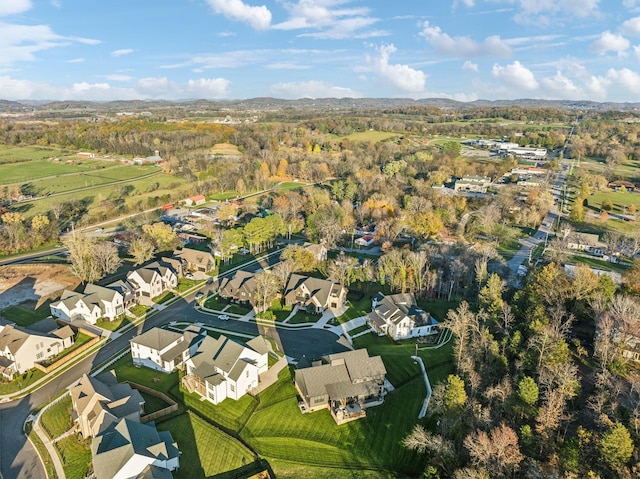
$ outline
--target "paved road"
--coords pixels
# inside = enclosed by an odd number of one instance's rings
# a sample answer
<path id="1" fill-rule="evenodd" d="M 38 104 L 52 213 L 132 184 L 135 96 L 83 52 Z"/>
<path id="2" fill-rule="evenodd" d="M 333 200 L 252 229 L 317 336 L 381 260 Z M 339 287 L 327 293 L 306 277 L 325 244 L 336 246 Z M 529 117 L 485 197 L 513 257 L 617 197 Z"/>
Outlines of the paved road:
<path id="1" fill-rule="evenodd" d="M 98 351 L 28 396 L 18 401 L 0 404 L 0 471 L 4 479 L 46 479 L 46 475 L 34 450 L 22 433 L 22 426 L 31 411 L 48 402 L 57 394 L 69 386 L 85 373 L 112 357 L 119 351 L 128 346 L 130 339 L 138 333 L 172 321 L 197 321 L 220 328 L 243 333 L 258 334 L 258 326 L 253 322 L 229 320 L 224 322 L 215 316 L 198 312 L 193 308 L 194 292 L 190 295 L 177 301 L 118 338 L 106 344 Z M 295 358 L 305 357 L 313 359 L 325 354 L 344 351 L 345 347 L 337 342 L 338 336 L 328 331 L 316 329 L 287 330 L 275 327 L 260 331 L 275 339 L 281 345 L 285 354 Z M 257 262 L 248 267 L 254 270 L 264 267 L 264 263 Z M 272 255 L 269 259 L 270 264 L 277 262 L 278 255 Z"/>

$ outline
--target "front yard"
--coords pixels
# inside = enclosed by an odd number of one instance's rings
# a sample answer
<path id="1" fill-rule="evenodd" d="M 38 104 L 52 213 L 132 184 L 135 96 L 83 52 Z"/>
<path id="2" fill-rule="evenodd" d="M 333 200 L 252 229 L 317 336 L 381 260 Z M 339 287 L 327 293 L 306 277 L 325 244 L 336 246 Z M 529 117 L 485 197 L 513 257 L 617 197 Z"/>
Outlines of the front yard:
<path id="1" fill-rule="evenodd" d="M 50 302 L 48 301 L 38 307 L 37 308 L 34 300 L 16 305 L 9 306 L 1 311 L 0 312 L 0 316 L 1 316 L 21 327 L 28 327 L 37 322 L 48 317 L 51 314 L 49 306 Z"/>

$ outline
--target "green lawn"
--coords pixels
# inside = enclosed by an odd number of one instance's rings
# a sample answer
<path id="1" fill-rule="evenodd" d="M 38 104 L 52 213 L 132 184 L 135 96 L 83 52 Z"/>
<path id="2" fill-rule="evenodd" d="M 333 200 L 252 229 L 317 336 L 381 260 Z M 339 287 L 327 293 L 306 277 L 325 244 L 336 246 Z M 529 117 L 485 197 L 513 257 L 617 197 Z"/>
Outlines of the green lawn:
<path id="1" fill-rule="evenodd" d="M 371 312 L 371 298 L 365 296 L 359 300 L 355 301 L 348 301 L 347 304 L 348 308 L 346 312 L 340 316 L 336 318 L 337 323 L 340 324 L 346 323 L 352 319 L 359 317 L 364 316 Z"/>
<path id="2" fill-rule="evenodd" d="M 254 459 L 252 452 L 236 439 L 229 436 L 194 414 L 188 412 L 158 424 L 158 429 L 164 431 L 170 431 L 182 454 L 180 458 L 180 468 L 172 474 L 177 479 L 191 479 L 208 478 L 214 476 L 219 479 L 235 477 L 236 473 L 252 463 Z"/>
<path id="3" fill-rule="evenodd" d="M 510 240 L 507 240 L 499 244 L 497 248 L 498 253 L 507 261 L 511 260 L 520 248 L 520 245 L 518 241 L 514 239 Z"/>
<path id="4" fill-rule="evenodd" d="M 174 298 L 176 296 L 175 295 L 172 291 L 168 291 L 155 298 L 153 298 L 153 302 L 158 304 L 162 304 Z"/>
<path id="5" fill-rule="evenodd" d="M 440 322 L 446 319 L 448 312 L 452 309 L 456 309 L 459 305 L 459 301 L 448 301 L 440 299 L 418 299 L 418 305 L 425 311 L 430 313 L 434 318 Z"/>
<path id="6" fill-rule="evenodd" d="M 587 198 L 589 205 L 597 208 L 601 208 L 602 202 L 605 199 L 611 199 L 613 203 L 613 208 L 610 212 L 612 213 L 625 214 L 624 208 L 632 204 L 634 204 L 639 211 L 640 209 L 640 194 L 633 192 L 624 192 L 608 190 L 606 191 L 599 191 L 595 192 Z"/>
<path id="7" fill-rule="evenodd" d="M 275 321 L 280 322 L 284 321 L 291 313 L 293 308 L 291 306 L 283 305 L 280 299 L 275 298 L 272 302 L 270 308 L 266 311 L 270 311 L 275 317 Z"/>
<path id="8" fill-rule="evenodd" d="M 53 364 L 56 361 L 68 355 L 77 349 L 81 347 L 93 339 L 93 337 L 83 333 L 77 333 L 76 337 L 73 345 L 66 349 L 56 356 L 46 361 L 43 361 L 42 364 L 47 365 Z"/>
<path id="9" fill-rule="evenodd" d="M 147 313 L 150 309 L 148 306 L 139 304 L 133 305 L 129 310 L 134 316 L 138 317 Z"/>
<path id="10" fill-rule="evenodd" d="M 417 422 L 417 416 L 426 392 L 424 383 L 418 373 L 415 379 L 389 395 L 383 405 L 368 409 L 367 418 L 340 426 L 336 425 L 327 409 L 309 414 L 300 413 L 289 373 L 286 369 L 271 397 L 262 402 L 241 433 L 241 437 L 270 462 L 271 458 L 307 465 L 341 469 L 373 469 L 385 472 L 395 471 L 396 477 L 419 474 L 423 466 L 421 458 L 401 445 L 401 440 Z M 314 477 L 304 474 L 299 477 Z"/>
<path id="11" fill-rule="evenodd" d="M 162 399 L 156 396 L 140 391 L 139 392 L 145 401 L 144 408 L 144 414 L 150 414 L 156 412 L 170 406 L 170 405 Z"/>
<path id="12" fill-rule="evenodd" d="M 182 293 L 189 289 L 193 288 L 195 286 L 203 284 L 206 281 L 202 280 L 194 280 L 185 278 L 181 278 L 178 284 L 176 290 L 177 288 L 178 293 Z"/>
<path id="13" fill-rule="evenodd" d="M 16 376 L 13 380 L 9 381 L 0 378 L 0 395 L 2 395 L 14 393 L 26 388 L 43 377 L 44 377 L 45 373 L 38 369 L 33 369 L 24 374 Z"/>
<path id="14" fill-rule="evenodd" d="M 67 479 L 84 479 L 92 467 L 91 459 L 92 460 L 90 447 L 88 441 L 85 441 L 77 436 L 73 435 L 65 438 L 54 444 L 59 453 L 63 464 L 63 468 Z"/>
<path id="15" fill-rule="evenodd" d="M 34 160 L 34 161 L 15 163 L 10 163 L 0 164 L 0 173 L 1 183 L 6 185 L 10 184 L 27 182 L 42 178 L 64 174 L 85 172 L 96 168 L 92 164 L 71 165 L 49 162 L 45 160 Z"/>
<path id="16" fill-rule="evenodd" d="M 42 414 L 41 423 L 43 427 L 51 439 L 54 439 L 72 428 L 71 412 L 73 406 L 71 398 L 68 394 L 66 397 L 48 409 Z"/>
<path id="17" fill-rule="evenodd" d="M 167 374 L 143 367 L 138 368 L 134 366 L 129 353 L 115 363 L 112 367 L 116 372 L 117 379 L 120 383 L 126 380 L 160 391 L 165 392 L 178 383 L 178 372 Z"/>
<path id="18" fill-rule="evenodd" d="M 206 298 L 204 305 L 207 308 L 215 310 L 221 310 L 225 308 L 228 304 L 225 300 L 220 300 L 218 296 L 216 295 L 211 295 Z"/>
<path id="19" fill-rule="evenodd" d="M 125 315 L 123 315 L 112 321 L 106 320 L 101 320 L 96 323 L 96 326 L 105 329 L 109 331 L 115 331 L 120 328 L 125 326 L 131 322 L 130 318 Z"/>
<path id="20" fill-rule="evenodd" d="M 50 302 L 48 301 L 37 308 L 35 302 L 30 301 L 17 305 L 13 305 L 3 309 L 0 313 L 4 318 L 17 324 L 18 326 L 27 327 L 51 315 L 49 306 Z"/>
<path id="21" fill-rule="evenodd" d="M 251 306 L 247 305 L 241 305 L 233 303 L 229 305 L 229 307 L 224 311 L 234 314 L 244 315 L 251 311 Z"/>
<path id="22" fill-rule="evenodd" d="M 626 263 L 613 263 L 606 261 L 593 257 L 588 257 L 575 255 L 570 258 L 569 263 L 586 264 L 595 269 L 598 269 L 606 271 L 612 271 L 620 273 L 623 273 L 628 270 L 631 265 Z"/>
<path id="23" fill-rule="evenodd" d="M 308 313 L 302 311 L 298 311 L 295 315 L 290 318 L 287 324 L 312 324 L 317 322 L 321 317 L 321 315 Z"/>

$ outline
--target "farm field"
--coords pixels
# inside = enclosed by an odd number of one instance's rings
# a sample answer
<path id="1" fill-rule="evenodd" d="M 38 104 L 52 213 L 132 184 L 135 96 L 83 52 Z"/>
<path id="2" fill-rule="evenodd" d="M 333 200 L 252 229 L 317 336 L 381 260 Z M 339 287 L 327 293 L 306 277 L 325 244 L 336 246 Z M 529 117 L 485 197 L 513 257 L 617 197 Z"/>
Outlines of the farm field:
<path id="1" fill-rule="evenodd" d="M 8 163 L 0 164 L 0 172 L 1 184 L 6 185 L 31 181 L 41 178 L 45 178 L 59 175 L 74 174 L 91 171 L 98 169 L 98 165 L 83 162 L 79 165 L 69 165 L 62 163 L 56 163 L 43 160 L 34 160 L 30 161 L 25 161 L 17 163 Z"/>

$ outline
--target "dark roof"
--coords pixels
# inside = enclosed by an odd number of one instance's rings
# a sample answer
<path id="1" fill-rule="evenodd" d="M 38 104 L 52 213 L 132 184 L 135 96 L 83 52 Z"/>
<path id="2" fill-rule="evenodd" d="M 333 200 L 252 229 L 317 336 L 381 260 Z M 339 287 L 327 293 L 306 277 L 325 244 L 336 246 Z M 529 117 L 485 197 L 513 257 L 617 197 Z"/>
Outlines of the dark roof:
<path id="1" fill-rule="evenodd" d="M 379 292 L 375 298 L 376 304 L 371 315 L 369 317 L 380 326 L 386 323 L 397 324 L 408 316 L 414 323 L 413 327 L 417 327 L 431 325 L 437 325 L 438 323 L 431 315 L 420 308 L 417 304 L 413 293 L 403 293 L 386 296 Z"/>
<path id="2" fill-rule="evenodd" d="M 293 273 L 290 276 L 285 289 L 284 297 L 296 301 L 302 293 L 309 293 L 309 298 L 304 302 L 307 304 L 315 304 L 322 307 L 326 307 L 330 296 L 339 297 L 343 289 L 340 284 L 327 280 Z"/>

